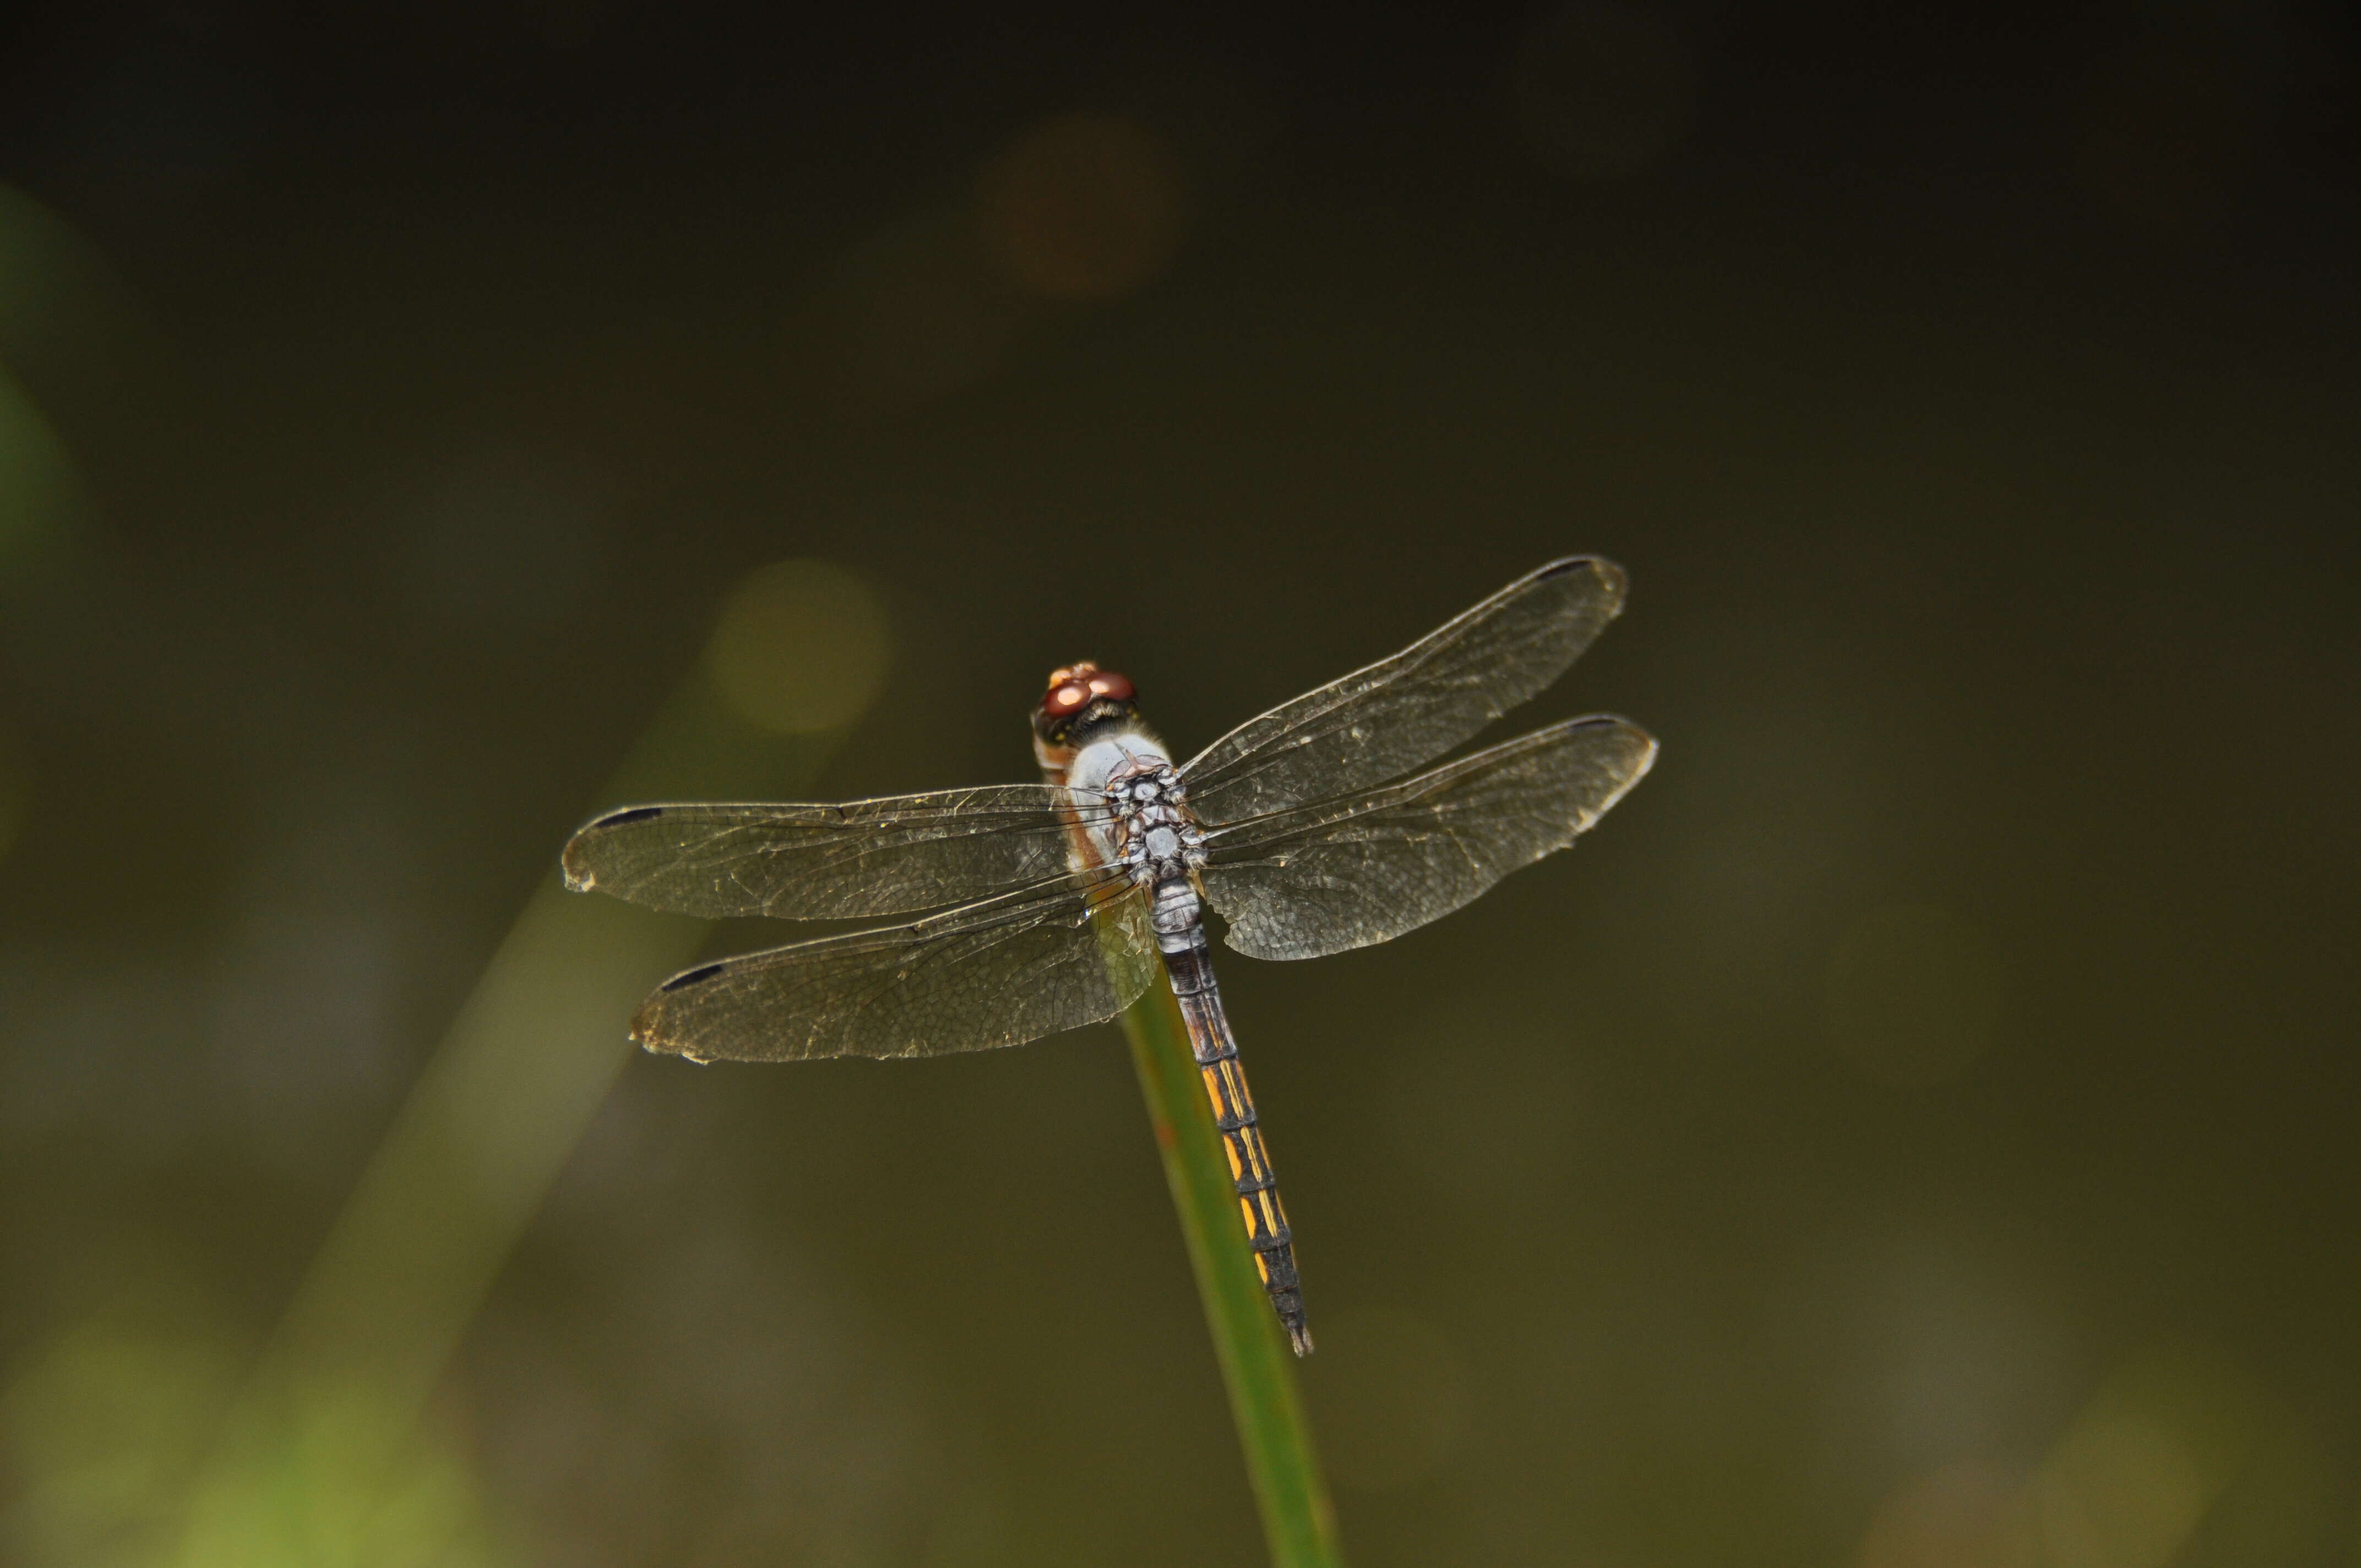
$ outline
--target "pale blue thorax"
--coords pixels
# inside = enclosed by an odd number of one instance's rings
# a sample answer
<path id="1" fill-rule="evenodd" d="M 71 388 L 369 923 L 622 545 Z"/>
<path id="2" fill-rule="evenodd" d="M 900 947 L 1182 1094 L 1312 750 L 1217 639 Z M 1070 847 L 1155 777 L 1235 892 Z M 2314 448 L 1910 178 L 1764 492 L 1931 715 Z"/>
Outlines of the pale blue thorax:
<path id="1" fill-rule="evenodd" d="M 1094 799 L 1105 790 L 1110 774 L 1128 762 L 1143 762 L 1173 766 L 1160 741 L 1145 729 L 1130 728 L 1103 737 L 1078 750 L 1065 771 L 1066 783 L 1082 800 Z M 1119 859 L 1121 829 L 1116 817 L 1093 814 L 1088 830 L 1103 861 L 1112 864 Z"/>
<path id="2" fill-rule="evenodd" d="M 1159 740 L 1144 729 L 1128 728 L 1094 740 L 1078 751 L 1066 771 L 1067 783 L 1082 799 L 1105 798 L 1110 810 L 1090 816 L 1087 829 L 1094 851 L 1103 863 L 1126 865 L 1136 882 L 1154 891 L 1152 925 L 1165 951 L 1202 946 L 1200 904 L 1192 873 L 1204 859 L 1202 833 L 1185 806 L 1177 772 Z"/>

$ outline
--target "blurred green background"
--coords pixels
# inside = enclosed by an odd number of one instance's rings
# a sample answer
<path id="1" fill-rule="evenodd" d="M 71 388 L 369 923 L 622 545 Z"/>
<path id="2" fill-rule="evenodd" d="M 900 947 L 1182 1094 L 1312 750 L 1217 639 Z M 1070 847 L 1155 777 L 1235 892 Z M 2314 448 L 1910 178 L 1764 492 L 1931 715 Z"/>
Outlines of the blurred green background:
<path id="1" fill-rule="evenodd" d="M 935 1063 L 708 1069 L 629 1054 L 621 1026 L 643 985 L 691 956 L 768 941 L 557 894 L 557 849 L 591 811 L 647 796 L 837 796 L 1031 777 L 1025 713 L 1050 665 L 1090 655 L 1127 672 L 1182 754 L 1261 707 L 1389 651 L 1548 556 L 1596 551 L 1631 572 L 1630 611 L 1530 718 L 1620 710 L 1663 739 L 1657 772 L 1584 843 L 1431 929 L 1318 964 L 1222 968 L 1297 1230 L 1320 1352 L 1303 1376 L 1358 1563 L 2119 1568 L 2361 1562 L 2361 1279 L 2356 1245 L 2361 331 L 2361 38 L 2330 5 L 1343 7 L 1139 14 L 1093 6 L 755 13 L 587 0 L 269 8 L 190 4 L 26 8 L 0 37 L 0 1561 L 11 1564 L 1187 1564 L 1255 1560 L 1255 1518 L 1130 1069 L 1112 1028 Z"/>

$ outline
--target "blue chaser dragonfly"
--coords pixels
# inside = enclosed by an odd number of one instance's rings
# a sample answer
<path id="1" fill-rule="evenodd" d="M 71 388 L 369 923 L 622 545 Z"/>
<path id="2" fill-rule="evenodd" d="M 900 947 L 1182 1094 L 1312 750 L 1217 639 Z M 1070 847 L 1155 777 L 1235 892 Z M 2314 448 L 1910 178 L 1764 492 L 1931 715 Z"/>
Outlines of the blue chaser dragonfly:
<path id="1" fill-rule="evenodd" d="M 1406 777 L 1554 682 L 1621 608 L 1626 578 L 1611 562 L 1577 556 L 1543 565 L 1397 653 L 1265 712 L 1179 764 L 1143 722 L 1132 682 L 1087 663 L 1055 671 L 1032 718 L 1043 781 L 821 805 L 661 805 L 622 808 L 587 825 L 564 850 L 567 885 L 694 916 L 832 919 L 938 913 L 697 966 L 664 982 L 633 1016 L 630 1033 L 643 1047 L 703 1061 L 925 1057 L 1003 1047 L 1111 1018 L 1145 993 L 1161 967 L 1179 1002 L 1233 1170 L 1250 1248 L 1297 1355 L 1312 1350 L 1290 1231 L 1212 968 L 1202 910 L 1223 916 L 1226 946 L 1255 959 L 1303 959 L 1389 940 L 1469 903 L 1508 872 L 1571 845 L 1647 773 L 1657 748 L 1643 729 L 1611 715 L 1565 720 Z"/>

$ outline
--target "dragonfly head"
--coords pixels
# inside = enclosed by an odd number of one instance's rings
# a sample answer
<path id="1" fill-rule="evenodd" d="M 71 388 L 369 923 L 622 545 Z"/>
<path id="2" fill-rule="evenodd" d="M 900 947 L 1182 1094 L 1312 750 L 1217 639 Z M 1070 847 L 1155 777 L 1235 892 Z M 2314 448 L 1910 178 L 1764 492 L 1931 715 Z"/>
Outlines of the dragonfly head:
<path id="1" fill-rule="evenodd" d="M 1035 734 L 1044 751 L 1068 751 L 1083 744 L 1091 732 L 1105 725 L 1134 723 L 1138 718 L 1134 685 L 1125 676 L 1085 662 L 1052 671 L 1046 692 L 1034 713 Z"/>

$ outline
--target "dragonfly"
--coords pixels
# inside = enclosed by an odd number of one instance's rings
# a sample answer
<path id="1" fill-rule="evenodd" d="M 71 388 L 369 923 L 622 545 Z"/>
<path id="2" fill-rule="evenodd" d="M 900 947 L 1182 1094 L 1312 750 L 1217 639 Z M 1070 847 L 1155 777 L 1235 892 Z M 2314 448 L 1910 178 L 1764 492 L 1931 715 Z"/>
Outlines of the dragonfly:
<path id="1" fill-rule="evenodd" d="M 703 964 L 664 980 L 630 1022 L 635 1042 L 700 1062 L 923 1058 L 1005 1047 L 1114 1018 L 1164 977 L 1177 1000 L 1234 1179 L 1248 1247 L 1296 1355 L 1312 1350 L 1290 1230 L 1213 971 L 1204 913 L 1219 914 L 1227 948 L 1256 959 L 1304 959 L 1386 942 L 1462 907 L 1510 872 L 1570 846 L 1649 772 L 1658 746 L 1642 728 L 1611 714 L 1568 719 L 1428 767 L 1556 680 L 1623 607 L 1626 575 L 1606 559 L 1570 556 L 1540 566 L 1400 651 L 1249 719 L 1180 763 L 1146 723 L 1133 682 L 1087 661 L 1055 670 L 1031 717 L 1040 781 L 823 804 L 684 804 L 628 806 L 590 821 L 564 850 L 566 885 L 689 916 L 827 920 L 906 918 Z"/>

